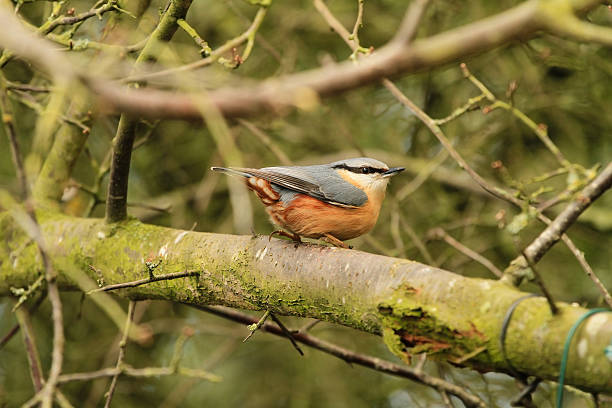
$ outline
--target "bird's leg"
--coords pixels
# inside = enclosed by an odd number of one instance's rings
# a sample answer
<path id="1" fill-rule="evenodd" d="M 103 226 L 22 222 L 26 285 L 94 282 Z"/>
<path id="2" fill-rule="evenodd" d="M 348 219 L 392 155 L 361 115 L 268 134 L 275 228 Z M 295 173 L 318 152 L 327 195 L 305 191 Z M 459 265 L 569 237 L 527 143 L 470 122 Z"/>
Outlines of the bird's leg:
<path id="1" fill-rule="evenodd" d="M 301 239 L 299 235 L 294 233 L 289 233 L 283 230 L 274 230 L 269 236 L 269 241 L 275 235 L 277 235 L 287 237 L 293 240 L 296 244 L 296 245 L 302 243 Z"/>
<path id="2" fill-rule="evenodd" d="M 332 235 L 328 233 L 325 233 L 323 237 L 321 239 L 331 244 L 341 248 L 350 249 L 350 247 L 348 246 L 342 241 Z"/>

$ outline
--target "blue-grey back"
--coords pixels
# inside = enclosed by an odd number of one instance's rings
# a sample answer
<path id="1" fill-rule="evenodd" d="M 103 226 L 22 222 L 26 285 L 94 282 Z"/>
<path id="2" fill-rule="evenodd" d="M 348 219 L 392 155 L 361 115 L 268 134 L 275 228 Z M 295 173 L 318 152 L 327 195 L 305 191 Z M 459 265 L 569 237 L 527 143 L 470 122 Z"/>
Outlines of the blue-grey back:
<path id="1" fill-rule="evenodd" d="M 361 206 L 367 202 L 367 195 L 360 189 L 343 179 L 333 167 L 333 163 L 324 165 L 300 166 L 276 167 L 268 167 L 260 169 L 260 171 L 285 175 L 293 178 L 302 180 L 309 184 L 316 185 L 319 191 L 313 191 L 310 195 L 314 197 L 335 203 L 352 206 Z M 281 196 L 281 200 L 285 205 L 295 198 L 297 194 L 304 192 L 295 190 L 286 185 L 280 185 L 273 182 L 272 186 Z"/>

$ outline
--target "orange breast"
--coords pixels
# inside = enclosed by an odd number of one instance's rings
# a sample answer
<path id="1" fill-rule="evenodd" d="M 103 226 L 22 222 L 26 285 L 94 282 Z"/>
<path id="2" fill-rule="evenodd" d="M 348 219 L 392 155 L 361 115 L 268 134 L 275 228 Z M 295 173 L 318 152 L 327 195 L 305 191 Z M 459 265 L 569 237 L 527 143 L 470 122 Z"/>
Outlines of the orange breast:
<path id="1" fill-rule="evenodd" d="M 312 238 L 318 238 L 327 233 L 341 240 L 351 239 L 370 231 L 376 223 L 381 205 L 369 200 L 364 206 L 357 208 L 349 208 L 332 205 L 306 195 L 300 194 L 284 210 L 283 217 L 284 227 L 302 236 Z"/>

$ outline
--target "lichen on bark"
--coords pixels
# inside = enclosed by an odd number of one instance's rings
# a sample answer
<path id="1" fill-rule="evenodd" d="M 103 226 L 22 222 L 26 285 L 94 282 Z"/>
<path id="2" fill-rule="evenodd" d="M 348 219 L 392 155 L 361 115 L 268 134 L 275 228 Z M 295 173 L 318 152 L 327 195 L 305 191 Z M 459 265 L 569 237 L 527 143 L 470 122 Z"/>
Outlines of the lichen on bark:
<path id="1" fill-rule="evenodd" d="M 468 278 L 412 261 L 311 244 L 295 245 L 291 242 L 264 237 L 240 236 L 184 231 L 144 224 L 132 219 L 110 225 L 99 219 L 81 219 L 48 212 L 38 212 L 39 218 L 50 256 L 59 273 L 58 282 L 63 289 L 76 289 L 65 270 L 76 268 L 105 285 L 144 279 L 149 276 L 148 261 L 158 264 L 152 273 L 161 275 L 174 272 L 197 271 L 198 276 L 155 282 L 114 292 L 119 296 L 135 299 L 160 299 L 198 305 L 218 304 L 255 310 L 269 310 L 277 314 L 317 318 L 381 335 L 391 351 L 406 359 L 412 354 L 426 352 L 434 357 L 482 370 L 507 372 L 509 368 L 500 351 L 499 338 L 503 319 L 511 303 L 526 294 L 499 281 Z M 544 298 L 531 298 L 520 303 L 509 325 L 506 340 L 507 356 L 516 369 L 526 374 L 552 380 L 557 379 L 564 339 L 571 326 L 586 310 L 580 307 L 559 303 L 560 314 L 552 316 Z M 570 356 L 566 379 L 567 383 L 589 391 L 602 391 L 612 388 L 612 366 L 602 353 L 612 337 L 612 313 L 603 313 L 590 318 L 576 334 Z M 4 245 L 0 245 L 0 295 L 10 295 L 10 287 L 26 287 L 38 278 L 41 266 L 33 244 L 7 213 L 0 213 L 0 236 Z"/>

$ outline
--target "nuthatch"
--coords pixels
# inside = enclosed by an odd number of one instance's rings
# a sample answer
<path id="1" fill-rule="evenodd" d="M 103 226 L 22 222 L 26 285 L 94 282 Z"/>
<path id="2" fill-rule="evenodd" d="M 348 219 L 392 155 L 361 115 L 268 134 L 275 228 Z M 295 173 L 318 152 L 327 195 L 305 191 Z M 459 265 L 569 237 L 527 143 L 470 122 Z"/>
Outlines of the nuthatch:
<path id="1" fill-rule="evenodd" d="M 376 223 L 387 186 L 390 177 L 404 170 L 402 167 L 392 168 L 377 160 L 369 158 L 354 158 L 321 165 L 301 166 L 268 167 L 259 169 L 211 167 L 212 170 L 246 178 L 246 185 L 254 191 L 263 203 L 273 223 L 289 231 L 275 231 L 271 235 L 277 234 L 289 237 L 297 242 L 301 242 L 300 237 L 323 239 L 337 246 L 347 247 L 342 241 L 357 237 L 371 230 Z"/>

